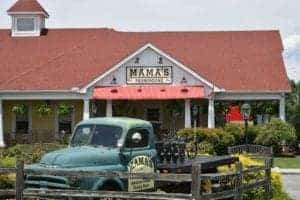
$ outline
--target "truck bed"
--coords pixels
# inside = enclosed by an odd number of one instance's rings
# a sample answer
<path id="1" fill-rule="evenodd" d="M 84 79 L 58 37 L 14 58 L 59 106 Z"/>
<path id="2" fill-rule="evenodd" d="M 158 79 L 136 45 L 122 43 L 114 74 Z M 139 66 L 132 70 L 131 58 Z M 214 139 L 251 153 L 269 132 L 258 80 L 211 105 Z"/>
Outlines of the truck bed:
<path id="1" fill-rule="evenodd" d="M 212 173 L 216 172 L 218 166 L 225 165 L 229 165 L 234 163 L 238 161 L 238 157 L 228 156 L 230 155 L 226 155 L 224 156 L 198 156 L 194 158 L 187 158 L 183 161 L 182 162 L 178 161 L 175 163 L 171 161 L 172 162 L 166 162 L 158 163 L 157 165 L 157 169 L 162 172 L 175 173 L 191 173 L 191 171 L 192 163 L 196 162 L 198 163 L 202 163 L 202 173 Z"/>

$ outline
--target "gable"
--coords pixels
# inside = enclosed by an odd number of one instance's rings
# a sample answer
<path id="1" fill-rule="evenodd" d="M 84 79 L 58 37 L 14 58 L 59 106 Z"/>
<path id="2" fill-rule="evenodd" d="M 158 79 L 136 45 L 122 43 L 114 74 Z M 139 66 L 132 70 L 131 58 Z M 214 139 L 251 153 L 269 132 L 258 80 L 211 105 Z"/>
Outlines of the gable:
<path id="1" fill-rule="evenodd" d="M 186 85 L 200 85 L 208 87 L 204 82 L 200 80 L 192 74 L 181 67 L 165 56 L 157 52 L 153 49 L 151 47 L 147 47 L 141 52 L 137 54 L 132 58 L 110 73 L 108 74 L 96 83 L 95 86 L 104 86 L 117 84 L 118 85 L 129 85 L 152 84 L 177 85 L 182 85 L 184 81 Z"/>

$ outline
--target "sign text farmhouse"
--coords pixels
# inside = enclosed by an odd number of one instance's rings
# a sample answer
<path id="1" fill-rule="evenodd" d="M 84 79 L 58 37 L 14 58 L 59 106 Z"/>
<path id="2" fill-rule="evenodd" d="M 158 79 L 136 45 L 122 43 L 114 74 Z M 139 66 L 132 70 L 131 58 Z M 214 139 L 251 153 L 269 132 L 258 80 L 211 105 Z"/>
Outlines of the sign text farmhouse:
<path id="1" fill-rule="evenodd" d="M 128 66 L 126 69 L 127 84 L 168 84 L 172 83 L 172 67 L 170 66 Z"/>

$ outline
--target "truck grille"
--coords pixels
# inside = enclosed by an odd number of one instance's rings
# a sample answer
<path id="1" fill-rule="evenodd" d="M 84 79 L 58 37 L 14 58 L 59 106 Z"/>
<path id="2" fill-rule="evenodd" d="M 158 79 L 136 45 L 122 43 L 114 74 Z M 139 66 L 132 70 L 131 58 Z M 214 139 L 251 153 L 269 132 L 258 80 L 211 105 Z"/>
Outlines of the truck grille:
<path id="1" fill-rule="evenodd" d="M 25 187 L 28 188 L 41 188 L 58 189 L 70 189 L 70 187 L 66 178 L 57 176 L 39 175 L 28 175 L 26 178 L 25 183 Z"/>

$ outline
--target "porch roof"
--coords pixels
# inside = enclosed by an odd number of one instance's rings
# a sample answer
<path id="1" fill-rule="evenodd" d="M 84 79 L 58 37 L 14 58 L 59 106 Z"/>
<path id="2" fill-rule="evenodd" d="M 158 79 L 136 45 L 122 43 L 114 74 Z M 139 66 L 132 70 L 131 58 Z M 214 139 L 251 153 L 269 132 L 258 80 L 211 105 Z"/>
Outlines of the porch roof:
<path id="1" fill-rule="evenodd" d="M 158 100 L 179 99 L 188 99 L 205 98 L 205 92 L 203 86 L 175 86 L 153 85 L 146 85 L 144 86 L 118 86 L 98 87 L 94 89 L 93 94 L 93 99 L 118 100 Z"/>

